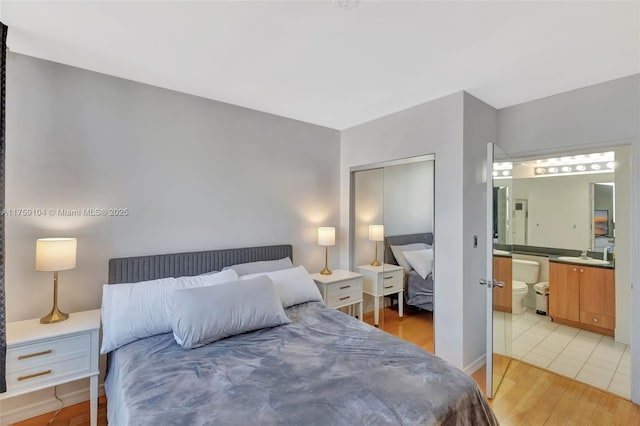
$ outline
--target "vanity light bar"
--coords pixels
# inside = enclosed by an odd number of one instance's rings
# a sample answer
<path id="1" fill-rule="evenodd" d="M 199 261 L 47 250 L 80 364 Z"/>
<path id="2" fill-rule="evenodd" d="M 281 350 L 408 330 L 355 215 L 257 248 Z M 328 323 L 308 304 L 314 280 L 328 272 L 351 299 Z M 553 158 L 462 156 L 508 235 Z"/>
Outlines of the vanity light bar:
<path id="1" fill-rule="evenodd" d="M 493 177 L 496 178 L 510 178 L 512 177 L 512 173 L 511 170 L 497 170 L 493 169 L 495 170 L 492 173 Z"/>
<path id="2" fill-rule="evenodd" d="M 572 156 L 567 156 L 535 160 L 534 162 L 522 163 L 525 164 L 540 168 L 585 165 L 589 165 L 593 163 L 604 163 L 613 162 L 615 159 L 615 152 L 610 151 L 606 152 L 583 154 Z"/>
<path id="3" fill-rule="evenodd" d="M 613 171 L 617 165 L 612 161 L 603 162 L 594 162 L 586 164 L 582 164 L 559 166 L 555 166 L 535 167 L 534 172 L 535 176 L 565 175 L 570 174 L 582 174 L 605 173 Z"/>

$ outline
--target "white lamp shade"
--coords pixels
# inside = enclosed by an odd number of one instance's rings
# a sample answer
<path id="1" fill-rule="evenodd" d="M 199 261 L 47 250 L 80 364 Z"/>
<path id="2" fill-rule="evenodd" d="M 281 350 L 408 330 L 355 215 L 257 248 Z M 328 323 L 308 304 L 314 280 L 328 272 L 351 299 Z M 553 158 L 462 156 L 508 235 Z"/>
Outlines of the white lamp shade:
<path id="1" fill-rule="evenodd" d="M 369 240 L 378 242 L 384 240 L 384 225 L 370 225 L 369 228 Z"/>
<path id="2" fill-rule="evenodd" d="M 38 239 L 36 245 L 36 271 L 61 271 L 75 268 L 76 264 L 76 258 L 77 240 L 74 238 L 47 238 L 43 239 Z"/>
<path id="3" fill-rule="evenodd" d="M 318 245 L 325 246 L 335 246 L 335 227 L 318 227 Z"/>

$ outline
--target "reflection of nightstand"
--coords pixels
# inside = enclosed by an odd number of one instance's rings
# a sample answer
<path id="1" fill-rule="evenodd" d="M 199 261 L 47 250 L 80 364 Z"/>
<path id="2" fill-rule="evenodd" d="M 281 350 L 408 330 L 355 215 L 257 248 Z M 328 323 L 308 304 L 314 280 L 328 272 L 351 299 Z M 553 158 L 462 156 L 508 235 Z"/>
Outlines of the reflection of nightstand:
<path id="1" fill-rule="evenodd" d="M 90 311 L 71 313 L 68 320 L 51 324 L 40 324 L 39 319 L 7 323 L 6 331 L 7 343 L 6 370 L 7 392 L 0 394 L 0 400 L 73 381 L 90 377 L 90 421 L 92 426 L 97 425 L 98 377 L 99 372 L 98 361 L 98 343 L 100 323 L 100 309 Z"/>
<path id="2" fill-rule="evenodd" d="M 403 318 L 403 300 L 404 290 L 403 267 L 396 265 L 384 264 L 380 266 L 363 265 L 358 267 L 358 271 L 364 275 L 363 289 L 364 293 L 371 295 L 374 299 L 374 325 L 378 326 L 379 320 L 379 301 L 381 297 L 398 293 L 398 308 L 399 316 Z"/>
<path id="3" fill-rule="evenodd" d="M 363 313 L 363 286 L 362 275 L 360 274 L 345 270 L 334 270 L 332 274 L 328 275 L 324 275 L 317 273 L 311 275 L 319 289 L 326 305 L 332 308 L 339 308 L 349 306 L 351 313 L 352 306 L 358 304 L 358 317 L 362 321 Z"/>

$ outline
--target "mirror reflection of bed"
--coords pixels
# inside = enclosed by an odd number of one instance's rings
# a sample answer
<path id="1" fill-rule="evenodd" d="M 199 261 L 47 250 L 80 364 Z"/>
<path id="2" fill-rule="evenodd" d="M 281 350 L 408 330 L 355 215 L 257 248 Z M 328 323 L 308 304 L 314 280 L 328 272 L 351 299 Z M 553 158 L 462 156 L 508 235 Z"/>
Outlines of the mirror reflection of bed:
<path id="1" fill-rule="evenodd" d="M 433 272 L 434 157 L 430 155 L 352 168 L 351 173 L 352 190 L 351 195 L 351 270 L 363 274 L 364 321 L 399 336 L 429 351 L 434 351 L 433 312 L 435 302 Z"/>
<path id="2" fill-rule="evenodd" d="M 423 233 L 385 237 L 385 264 L 402 266 L 403 270 L 403 283 L 404 291 L 403 295 L 404 315 L 421 320 L 417 323 L 425 327 L 418 328 L 416 338 L 422 346 L 433 352 L 433 313 L 435 301 L 434 294 L 433 265 L 433 233 Z M 390 296 L 390 310 L 397 310 L 399 306 L 398 294 Z M 400 265 L 403 260 L 398 261 L 394 253 L 405 253 L 406 264 Z M 412 258 L 406 259 L 407 250 L 411 252 Z M 419 262 L 417 268 L 412 267 L 414 262 Z"/>

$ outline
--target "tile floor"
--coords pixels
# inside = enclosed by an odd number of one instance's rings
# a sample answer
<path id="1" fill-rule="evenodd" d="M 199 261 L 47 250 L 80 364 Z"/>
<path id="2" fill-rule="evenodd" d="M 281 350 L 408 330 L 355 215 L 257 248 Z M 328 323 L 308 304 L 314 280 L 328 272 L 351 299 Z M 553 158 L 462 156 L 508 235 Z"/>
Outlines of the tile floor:
<path id="1" fill-rule="evenodd" d="M 630 397 L 630 354 L 628 345 L 617 343 L 610 337 L 558 324 L 551 322 L 550 316 L 542 316 L 528 311 L 520 315 L 504 314 L 500 312 L 494 312 L 494 351 L 501 354 L 506 354 L 529 363 L 608 391 L 626 398 Z"/>

